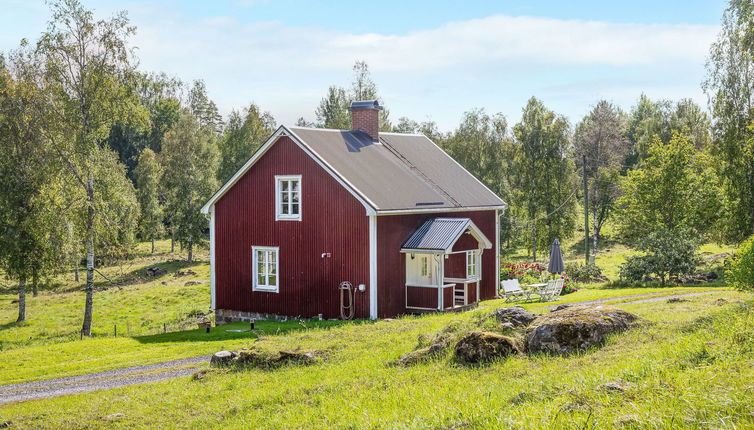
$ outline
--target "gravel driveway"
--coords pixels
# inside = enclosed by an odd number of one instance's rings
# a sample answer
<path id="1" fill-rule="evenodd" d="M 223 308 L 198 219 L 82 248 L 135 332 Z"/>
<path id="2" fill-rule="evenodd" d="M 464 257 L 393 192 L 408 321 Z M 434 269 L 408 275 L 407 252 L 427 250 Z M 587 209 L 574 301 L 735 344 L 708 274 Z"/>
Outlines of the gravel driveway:
<path id="1" fill-rule="evenodd" d="M 205 363 L 210 359 L 211 355 L 194 357 L 153 364 L 137 366 L 70 377 L 0 386 L 0 404 L 19 401 L 39 399 L 95 391 L 164 380 L 189 375 L 196 371 L 200 366 L 191 366 Z"/>

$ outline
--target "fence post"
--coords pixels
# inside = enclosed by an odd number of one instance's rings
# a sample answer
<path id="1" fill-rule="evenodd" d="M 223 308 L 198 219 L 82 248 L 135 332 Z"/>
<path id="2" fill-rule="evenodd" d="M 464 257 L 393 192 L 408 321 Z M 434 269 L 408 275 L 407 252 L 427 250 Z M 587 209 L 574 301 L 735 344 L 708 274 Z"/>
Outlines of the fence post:
<path id="1" fill-rule="evenodd" d="M 118 325 L 114 324 L 114 337 L 117 337 L 117 326 Z"/>
<path id="2" fill-rule="evenodd" d="M 163 323 L 163 333 L 166 333 L 166 323 Z"/>

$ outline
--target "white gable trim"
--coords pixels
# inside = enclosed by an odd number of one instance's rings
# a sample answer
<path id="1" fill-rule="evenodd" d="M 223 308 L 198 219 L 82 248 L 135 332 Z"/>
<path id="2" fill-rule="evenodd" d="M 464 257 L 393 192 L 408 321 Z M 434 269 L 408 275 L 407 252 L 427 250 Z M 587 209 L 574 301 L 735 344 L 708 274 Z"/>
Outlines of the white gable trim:
<path id="1" fill-rule="evenodd" d="M 376 206 L 357 190 L 329 165 L 322 160 L 304 141 L 286 127 L 281 125 L 252 156 L 209 200 L 201 209 L 202 214 L 209 214 L 215 203 L 247 173 L 250 169 L 272 146 L 280 137 L 287 136 L 291 138 L 300 148 L 344 187 L 364 206 L 368 215 L 372 215 L 376 214 Z"/>

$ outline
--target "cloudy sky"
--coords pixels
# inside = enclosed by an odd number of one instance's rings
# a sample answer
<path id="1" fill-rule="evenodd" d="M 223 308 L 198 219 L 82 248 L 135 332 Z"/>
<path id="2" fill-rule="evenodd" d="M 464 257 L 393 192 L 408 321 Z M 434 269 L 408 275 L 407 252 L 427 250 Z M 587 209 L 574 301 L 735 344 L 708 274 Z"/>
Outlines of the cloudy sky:
<path id="1" fill-rule="evenodd" d="M 403 115 L 418 120 L 435 120 L 444 131 L 455 127 L 464 111 L 477 107 L 505 114 L 511 123 L 518 121 L 522 107 L 531 95 L 542 99 L 548 107 L 576 122 L 602 97 L 628 109 L 643 91 L 652 98 L 692 98 L 706 107 L 706 99 L 700 88 L 709 45 L 715 38 L 725 3 L 721 0 L 654 1 L 470 1 L 437 0 L 422 2 L 380 0 L 354 2 L 286 0 L 185 1 L 172 0 L 81 0 L 101 18 L 125 8 L 138 31 L 132 42 L 137 47 L 142 71 L 162 71 L 184 80 L 203 79 L 224 114 L 254 101 L 286 125 L 303 116 L 312 121 L 317 103 L 329 85 L 349 85 L 353 61 L 366 60 L 393 120 Z M 15 48 L 21 38 L 36 40 L 50 15 L 42 0 L 0 0 L 0 51 Z"/>

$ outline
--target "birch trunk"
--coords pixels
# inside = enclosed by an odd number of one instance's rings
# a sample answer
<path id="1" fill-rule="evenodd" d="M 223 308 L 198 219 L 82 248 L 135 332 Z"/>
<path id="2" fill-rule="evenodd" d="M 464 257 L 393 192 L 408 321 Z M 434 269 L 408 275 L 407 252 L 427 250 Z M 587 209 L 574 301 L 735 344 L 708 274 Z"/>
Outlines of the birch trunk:
<path id="1" fill-rule="evenodd" d="M 193 243 L 192 238 L 190 235 L 188 238 L 188 262 L 191 263 L 193 262 Z"/>
<path id="2" fill-rule="evenodd" d="M 20 278 L 18 288 L 19 302 L 18 315 L 17 322 L 21 322 L 25 321 L 26 317 L 26 282 L 24 278 Z"/>
<path id="3" fill-rule="evenodd" d="M 86 246 L 87 250 L 86 267 L 86 290 L 85 308 L 82 329 L 82 334 L 86 336 L 91 336 L 91 332 L 93 309 L 94 275 L 94 209 L 93 205 L 94 201 L 94 186 L 93 179 L 90 177 L 88 181 L 87 188 L 88 204 L 86 226 Z"/>
<path id="4" fill-rule="evenodd" d="M 155 250 L 155 240 L 156 239 L 152 238 L 151 243 L 151 253 L 154 254 Z"/>

